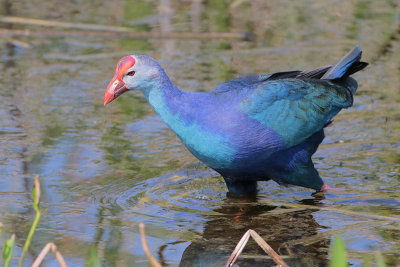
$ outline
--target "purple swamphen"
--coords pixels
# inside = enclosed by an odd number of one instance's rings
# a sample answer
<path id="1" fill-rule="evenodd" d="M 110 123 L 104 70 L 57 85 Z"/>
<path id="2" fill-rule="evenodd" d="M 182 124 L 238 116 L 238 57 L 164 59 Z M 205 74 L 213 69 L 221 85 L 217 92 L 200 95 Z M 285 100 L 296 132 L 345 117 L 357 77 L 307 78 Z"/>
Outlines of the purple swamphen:
<path id="1" fill-rule="evenodd" d="M 357 88 L 357 82 L 349 76 L 369 65 L 361 60 L 361 48 L 357 46 L 335 64 L 306 71 L 288 71 L 265 75 L 247 75 L 225 82 L 210 92 L 183 92 L 172 83 L 160 65 L 150 57 L 141 55 L 126 56 L 119 60 L 115 73 L 105 92 L 104 106 L 128 90 L 140 90 L 154 109 L 181 140 L 190 152 L 201 161 L 222 175 L 230 192 L 236 194 L 250 194 L 256 191 L 258 181 L 273 180 L 280 184 L 290 184 L 322 191 L 330 188 L 323 181 L 315 168 L 311 158 L 324 138 L 324 129 L 341 109 L 350 107 L 353 103 L 353 96 Z"/>

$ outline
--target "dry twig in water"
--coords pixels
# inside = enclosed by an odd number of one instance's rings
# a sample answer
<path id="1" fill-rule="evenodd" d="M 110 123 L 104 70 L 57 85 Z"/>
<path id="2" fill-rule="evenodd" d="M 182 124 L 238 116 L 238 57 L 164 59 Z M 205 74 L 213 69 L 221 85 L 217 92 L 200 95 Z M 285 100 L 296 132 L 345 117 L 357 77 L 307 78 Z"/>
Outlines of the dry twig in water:
<path id="1" fill-rule="evenodd" d="M 109 38 L 118 38 L 151 39 L 204 39 L 234 40 L 246 40 L 250 38 L 246 33 L 224 32 L 202 32 L 198 33 L 186 32 L 173 32 L 169 33 L 151 32 L 137 32 L 131 31 L 127 32 L 117 31 L 99 31 L 89 30 L 81 31 L 59 30 L 36 30 L 26 29 L 22 30 L 14 29 L 6 29 L 0 28 L 0 37 L 26 36 L 37 37 L 86 37 Z"/>
<path id="2" fill-rule="evenodd" d="M 150 263 L 153 267 L 162 267 L 160 263 L 153 257 L 149 250 L 148 245 L 146 240 L 145 231 L 145 227 L 143 223 L 140 223 L 139 226 L 140 234 L 141 236 L 142 246 Z"/>
<path id="3" fill-rule="evenodd" d="M 28 25 L 32 25 L 46 27 L 72 28 L 84 30 L 108 31 L 117 32 L 126 32 L 131 30 L 125 27 L 111 26 L 105 25 L 91 24 L 83 23 L 63 22 L 51 20 L 34 19 L 28 18 L 8 16 L 0 16 L 0 22 L 5 23 L 21 24 Z"/>
<path id="4" fill-rule="evenodd" d="M 51 243 L 45 244 L 47 245 L 43 248 L 38 257 L 37 257 L 32 265 L 32 267 L 39 267 L 42 262 L 47 254 L 50 250 L 51 248 L 52 253 L 54 253 L 56 257 L 56 258 L 59 263 L 61 267 L 67 267 L 67 265 L 64 260 L 61 254 L 57 249 L 56 245 L 54 243 L 50 242 Z"/>
<path id="5" fill-rule="evenodd" d="M 79 23 L 65 22 L 50 20 L 33 19 L 20 17 L 6 16 L 0 16 L 0 23 L 22 24 L 23 25 L 46 27 L 54 27 L 58 28 L 83 30 L 85 32 L 79 31 L 60 31 L 46 30 L 37 31 L 25 29 L 26 30 L 20 30 L 0 29 L 0 36 L 35 36 L 39 37 L 54 36 L 79 36 L 83 37 L 88 36 L 96 36 L 100 37 L 115 36 L 122 38 L 146 38 L 144 39 L 152 38 L 187 39 L 231 39 L 246 40 L 250 38 L 249 34 L 237 32 L 202 32 L 198 33 L 192 32 L 179 32 L 163 33 L 157 32 L 135 32 L 132 28 L 126 27 L 113 26 L 96 24 Z"/>
<path id="6" fill-rule="evenodd" d="M 225 267 L 232 267 L 235 262 L 247 243 L 250 237 L 251 236 L 257 243 L 274 261 L 277 264 L 284 267 L 288 267 L 288 266 L 278 254 L 270 247 L 266 241 L 253 230 L 249 229 L 243 236 L 238 243 L 227 262 L 226 261 Z"/>

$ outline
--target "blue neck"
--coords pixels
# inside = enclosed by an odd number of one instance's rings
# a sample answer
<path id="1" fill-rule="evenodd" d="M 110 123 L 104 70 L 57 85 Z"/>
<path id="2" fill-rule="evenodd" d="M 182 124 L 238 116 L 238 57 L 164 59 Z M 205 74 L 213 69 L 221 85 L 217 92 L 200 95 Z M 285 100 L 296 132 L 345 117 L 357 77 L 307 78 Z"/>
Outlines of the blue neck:
<path id="1" fill-rule="evenodd" d="M 160 116 L 169 127 L 176 132 L 176 129 L 174 129 L 174 126 L 177 122 L 178 118 L 175 116 L 171 116 L 173 112 L 173 106 L 170 105 L 173 103 L 167 103 L 172 101 L 176 103 L 180 101 L 178 100 L 185 92 L 178 89 L 169 79 L 165 73 L 158 79 L 153 81 L 143 92 L 144 95 L 150 104 L 153 108 Z"/>
<path id="2" fill-rule="evenodd" d="M 213 106 L 212 101 L 209 94 L 201 93 L 184 92 L 180 90 L 166 77 L 160 80 L 152 82 L 152 86 L 148 86 L 143 92 L 148 101 L 154 109 L 161 117 L 165 123 L 169 126 L 182 141 L 192 154 L 209 166 L 216 169 L 228 166 L 233 161 L 234 149 L 230 148 L 224 141 L 223 133 L 218 133 L 210 130 L 211 125 L 203 120 L 208 117 L 207 110 L 201 102 Z"/>

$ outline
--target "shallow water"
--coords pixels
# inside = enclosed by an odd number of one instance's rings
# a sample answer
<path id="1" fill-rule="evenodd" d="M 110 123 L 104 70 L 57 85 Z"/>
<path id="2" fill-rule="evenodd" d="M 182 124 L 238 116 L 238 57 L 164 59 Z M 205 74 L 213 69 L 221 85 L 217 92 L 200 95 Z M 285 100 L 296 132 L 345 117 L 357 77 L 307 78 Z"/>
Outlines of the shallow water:
<path id="1" fill-rule="evenodd" d="M 290 1 L 179 1 L 174 0 L 150 1 L 80 1 L 68 3 L 57 0 L 45 1 L 5 1 L 1 8 L 2 14 L 7 15 L 75 22 L 128 26 L 140 31 L 161 32 L 253 32 L 253 41 L 197 39 L 128 39 L 113 37 L 80 36 L 46 37 L 1 37 L 0 54 L 0 220 L 4 225 L 1 243 L 12 233 L 16 233 L 17 241 L 12 264 L 16 263 L 34 215 L 30 195 L 34 176 L 39 173 L 42 185 L 42 217 L 26 261 L 27 267 L 47 242 L 55 242 L 70 266 L 81 266 L 85 264 L 90 247 L 95 247 L 104 266 L 148 266 L 138 232 L 138 222 L 144 222 L 151 252 L 165 266 L 222 266 L 246 230 L 254 228 L 292 266 L 326 266 L 328 257 L 328 250 L 334 234 L 341 234 L 347 243 L 349 262 L 357 266 L 375 251 L 381 250 L 388 265 L 400 264 L 400 196 L 400 55 L 400 8 L 395 1 L 299 1 L 294 4 Z M 315 164 L 327 183 L 342 190 L 326 194 L 324 198 L 311 195 L 313 191 L 297 187 L 282 187 L 270 182 L 260 183 L 258 196 L 254 199 L 231 199 L 226 197 L 226 187 L 221 177 L 194 158 L 154 112 L 140 93 L 132 91 L 103 108 L 104 92 L 119 58 L 128 54 L 147 54 L 157 59 L 177 86 L 188 91 L 208 91 L 227 79 L 246 73 L 266 73 L 282 70 L 311 68 L 333 63 L 357 43 L 364 49 L 363 59 L 371 63 L 367 69 L 355 75 L 360 84 L 353 107 L 340 113 L 326 130 L 326 138 L 314 157 Z M 251 240 L 238 261 L 239 267 L 273 264 Z M 32 26 L 2 24 L 1 28 L 14 29 L 48 30 Z M 44 266 L 55 266 L 54 257 L 47 257 Z"/>

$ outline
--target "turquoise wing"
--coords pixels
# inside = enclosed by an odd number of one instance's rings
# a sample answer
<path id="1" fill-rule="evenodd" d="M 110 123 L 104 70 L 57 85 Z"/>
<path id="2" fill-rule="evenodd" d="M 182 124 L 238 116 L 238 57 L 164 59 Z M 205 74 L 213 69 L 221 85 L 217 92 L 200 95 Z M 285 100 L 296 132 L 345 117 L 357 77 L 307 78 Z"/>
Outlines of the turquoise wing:
<path id="1" fill-rule="evenodd" d="M 353 96 L 347 85 L 357 86 L 354 82 L 338 84 L 333 81 L 312 79 L 308 80 L 296 79 L 284 79 L 268 81 L 261 83 L 248 93 L 240 103 L 240 109 L 250 117 L 258 121 L 270 129 L 275 131 L 282 139 L 288 148 L 301 143 L 309 137 L 323 128 L 343 108 L 351 107 L 353 100 Z"/>

